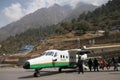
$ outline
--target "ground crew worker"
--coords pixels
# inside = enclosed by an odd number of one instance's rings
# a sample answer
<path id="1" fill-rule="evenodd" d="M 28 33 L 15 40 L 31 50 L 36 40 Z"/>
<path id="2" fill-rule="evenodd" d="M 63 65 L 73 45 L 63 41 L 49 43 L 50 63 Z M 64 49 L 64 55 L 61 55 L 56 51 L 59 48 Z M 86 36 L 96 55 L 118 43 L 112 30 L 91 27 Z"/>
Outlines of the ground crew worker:
<path id="1" fill-rule="evenodd" d="M 83 67 L 83 59 L 82 61 L 80 56 L 78 59 L 77 67 L 78 65 L 78 73 L 79 75 L 81 71 L 83 75 L 84 72 Z"/>

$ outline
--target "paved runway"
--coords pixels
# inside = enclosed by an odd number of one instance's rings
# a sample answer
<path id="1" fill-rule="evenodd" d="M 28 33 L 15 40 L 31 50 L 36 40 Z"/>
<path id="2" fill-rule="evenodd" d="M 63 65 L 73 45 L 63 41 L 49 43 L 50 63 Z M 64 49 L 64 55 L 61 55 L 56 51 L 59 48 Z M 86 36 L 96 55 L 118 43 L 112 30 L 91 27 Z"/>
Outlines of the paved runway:
<path id="1" fill-rule="evenodd" d="M 85 73 L 83 74 L 76 74 L 78 73 L 74 70 L 63 70 L 63 72 L 62 73 L 58 73 L 57 68 L 47 69 L 45 69 L 41 70 L 41 76 L 39 77 L 33 77 L 33 75 L 34 71 L 32 70 L 25 70 L 21 68 L 0 68 L 0 80 L 120 80 L 120 71 L 113 71 L 112 69 L 108 71 L 107 70 L 98 72 L 93 72 L 85 71 Z"/>

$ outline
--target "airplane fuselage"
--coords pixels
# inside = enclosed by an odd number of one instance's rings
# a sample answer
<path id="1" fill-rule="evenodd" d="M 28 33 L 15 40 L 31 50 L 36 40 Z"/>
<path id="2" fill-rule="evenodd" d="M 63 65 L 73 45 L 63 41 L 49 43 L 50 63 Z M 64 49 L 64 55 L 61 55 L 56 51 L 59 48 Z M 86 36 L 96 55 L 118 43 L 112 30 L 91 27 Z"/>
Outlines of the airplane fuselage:
<path id="1" fill-rule="evenodd" d="M 72 53 L 73 52 L 69 52 L 69 50 L 59 51 L 61 50 L 50 50 L 46 51 L 40 56 L 39 57 L 27 60 L 28 61 L 24 64 L 23 68 L 26 69 L 37 69 L 42 68 L 57 67 L 75 67 L 77 63 L 78 59 L 78 54 Z M 82 57 L 85 58 L 83 57 L 87 58 L 87 55 L 85 54 L 80 57 L 84 56 Z"/>

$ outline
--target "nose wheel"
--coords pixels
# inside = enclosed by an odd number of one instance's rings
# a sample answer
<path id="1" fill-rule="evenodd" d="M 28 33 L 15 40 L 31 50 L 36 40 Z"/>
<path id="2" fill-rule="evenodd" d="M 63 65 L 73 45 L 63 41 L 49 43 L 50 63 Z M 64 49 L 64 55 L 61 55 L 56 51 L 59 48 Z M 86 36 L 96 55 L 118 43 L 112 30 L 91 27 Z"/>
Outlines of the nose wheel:
<path id="1" fill-rule="evenodd" d="M 39 69 L 35 69 L 35 73 L 34 74 L 33 73 L 34 77 L 39 77 L 40 76 L 40 72 Z"/>
<path id="2" fill-rule="evenodd" d="M 62 68 L 58 68 L 60 69 L 57 71 L 62 72 Z"/>

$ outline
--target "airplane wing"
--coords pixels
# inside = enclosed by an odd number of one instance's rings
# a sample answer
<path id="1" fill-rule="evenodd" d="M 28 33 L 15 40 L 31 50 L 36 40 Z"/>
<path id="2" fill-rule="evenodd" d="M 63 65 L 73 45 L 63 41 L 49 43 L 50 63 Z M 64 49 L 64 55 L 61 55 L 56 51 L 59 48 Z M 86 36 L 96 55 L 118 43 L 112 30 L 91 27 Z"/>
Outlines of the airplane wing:
<path id="1" fill-rule="evenodd" d="M 70 53 L 77 54 L 81 55 L 88 54 L 91 52 L 89 51 L 78 49 L 72 49 L 68 51 Z"/>
<path id="2" fill-rule="evenodd" d="M 101 46 L 89 47 L 83 46 L 84 51 L 85 50 L 89 50 L 100 49 L 111 48 L 118 47 L 119 49 L 120 45 L 110 45 L 108 46 Z"/>

